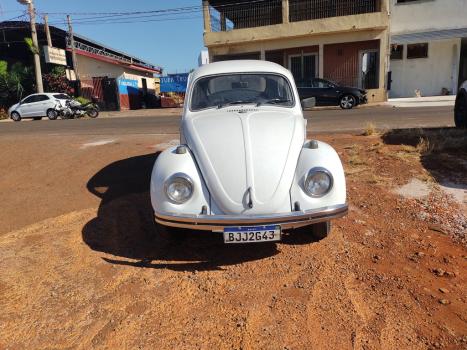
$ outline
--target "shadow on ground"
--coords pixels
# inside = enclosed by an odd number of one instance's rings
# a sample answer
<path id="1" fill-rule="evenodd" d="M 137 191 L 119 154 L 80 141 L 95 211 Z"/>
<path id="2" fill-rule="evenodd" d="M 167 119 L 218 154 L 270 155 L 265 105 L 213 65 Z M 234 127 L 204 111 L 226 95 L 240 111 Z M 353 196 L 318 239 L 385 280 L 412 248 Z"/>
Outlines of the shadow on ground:
<path id="1" fill-rule="evenodd" d="M 437 182 L 445 187 L 455 190 L 467 190 L 467 150 L 467 129 L 445 128 L 426 128 L 424 129 L 406 129 L 392 130 L 384 134 L 382 138 L 386 144 L 395 145 L 405 145 L 418 147 L 421 155 L 420 159 L 423 166 Z"/>
<path id="2" fill-rule="evenodd" d="M 93 176 L 87 184 L 88 191 L 101 198 L 97 216 L 85 225 L 82 232 L 84 242 L 93 250 L 114 255 L 116 258 L 104 258 L 108 263 L 150 268 L 167 268 L 180 271 L 205 270 L 220 269 L 224 266 L 270 257 L 278 253 L 276 244 L 266 243 L 247 245 L 224 245 L 221 234 L 202 231 L 177 230 L 168 232 L 154 222 L 149 192 L 150 176 L 157 154 L 147 154 L 117 161 L 106 166 Z M 284 244 L 305 244 L 315 241 L 306 230 L 299 230 L 292 235 L 284 237 Z"/>

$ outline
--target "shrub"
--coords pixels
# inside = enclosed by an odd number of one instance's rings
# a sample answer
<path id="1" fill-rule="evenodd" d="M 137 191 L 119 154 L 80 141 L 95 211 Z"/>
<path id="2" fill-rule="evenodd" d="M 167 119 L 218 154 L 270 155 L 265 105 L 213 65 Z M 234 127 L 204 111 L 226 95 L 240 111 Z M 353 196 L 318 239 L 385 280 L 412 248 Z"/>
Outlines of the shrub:
<path id="1" fill-rule="evenodd" d="M 6 112 L 8 111 L 2 108 L 0 108 L 0 120 L 4 119 L 8 119 L 9 117 L 8 113 Z"/>
<path id="2" fill-rule="evenodd" d="M 375 124 L 371 123 L 372 122 L 367 122 L 363 133 L 364 136 L 370 136 L 376 134 L 376 128 Z"/>
<path id="3" fill-rule="evenodd" d="M 73 88 L 70 83 L 66 77 L 65 67 L 54 67 L 51 72 L 43 75 L 44 86 L 46 91 L 50 92 L 65 93 L 71 95 L 73 94 Z"/>

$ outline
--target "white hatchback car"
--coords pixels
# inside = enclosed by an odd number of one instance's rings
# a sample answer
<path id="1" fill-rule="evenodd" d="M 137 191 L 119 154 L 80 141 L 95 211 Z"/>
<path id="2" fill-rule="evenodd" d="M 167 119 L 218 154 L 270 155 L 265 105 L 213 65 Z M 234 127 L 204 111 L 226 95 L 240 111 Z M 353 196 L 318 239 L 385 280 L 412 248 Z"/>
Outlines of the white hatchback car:
<path id="1" fill-rule="evenodd" d="M 292 74 L 281 66 L 270 62 L 246 60 L 213 63 L 197 69 L 189 77 L 185 105 L 180 129 L 181 139 L 180 145 L 170 148 L 159 155 L 152 172 L 150 193 L 157 223 L 167 226 L 223 232 L 225 243 L 244 243 L 280 240 L 282 230 L 311 225 L 311 232 L 320 237 L 326 236 L 330 229 L 330 220 L 344 215 L 348 212 L 344 171 L 338 155 L 330 145 L 314 140 L 306 140 L 306 120 L 303 116 L 302 107 L 312 107 L 314 99 L 300 101 Z"/>
<path id="2" fill-rule="evenodd" d="M 18 103 L 9 108 L 8 113 L 13 121 L 19 121 L 24 118 L 32 118 L 35 120 L 39 120 L 46 116 L 51 120 L 57 119 L 58 115 L 57 108 L 65 106 L 65 101 L 71 99 L 68 95 L 61 93 L 38 93 L 27 96 Z"/>

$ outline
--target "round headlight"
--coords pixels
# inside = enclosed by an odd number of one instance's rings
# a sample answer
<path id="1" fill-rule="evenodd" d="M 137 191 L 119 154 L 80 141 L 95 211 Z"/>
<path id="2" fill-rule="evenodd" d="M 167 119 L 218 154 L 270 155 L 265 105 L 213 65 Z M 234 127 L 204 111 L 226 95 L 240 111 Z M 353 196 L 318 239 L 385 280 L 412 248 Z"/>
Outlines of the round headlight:
<path id="1" fill-rule="evenodd" d="M 305 179 L 304 185 L 304 189 L 307 194 L 312 197 L 321 197 L 327 194 L 331 190 L 333 183 L 333 179 L 331 173 L 327 170 L 323 168 L 312 168 L 308 173 Z"/>
<path id="2" fill-rule="evenodd" d="M 176 204 L 182 204 L 189 200 L 193 193 L 193 183 L 191 179 L 187 175 L 183 174 L 175 174 L 166 181 L 165 186 L 165 190 L 166 194 L 170 201 Z"/>

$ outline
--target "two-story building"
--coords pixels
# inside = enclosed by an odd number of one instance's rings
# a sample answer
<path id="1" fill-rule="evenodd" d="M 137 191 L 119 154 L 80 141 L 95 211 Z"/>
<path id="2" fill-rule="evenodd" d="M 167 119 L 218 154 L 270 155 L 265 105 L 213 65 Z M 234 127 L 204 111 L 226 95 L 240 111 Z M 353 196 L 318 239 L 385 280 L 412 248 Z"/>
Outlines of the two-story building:
<path id="1" fill-rule="evenodd" d="M 238 0 L 203 0 L 204 26 L 204 42 L 209 52 L 209 58 L 211 62 L 234 59 L 259 59 L 273 61 L 291 70 L 298 86 L 309 86 L 314 77 L 324 78 L 343 84 L 367 89 L 369 102 L 377 102 L 387 100 L 386 84 L 389 55 L 389 0 L 256 0 L 252 1 Z"/>
<path id="2" fill-rule="evenodd" d="M 391 0 L 391 57 L 390 68 L 392 72 L 391 97 L 413 97 L 418 91 L 421 95 L 428 96 L 446 94 L 455 94 L 460 84 L 467 79 L 467 0 Z"/>

